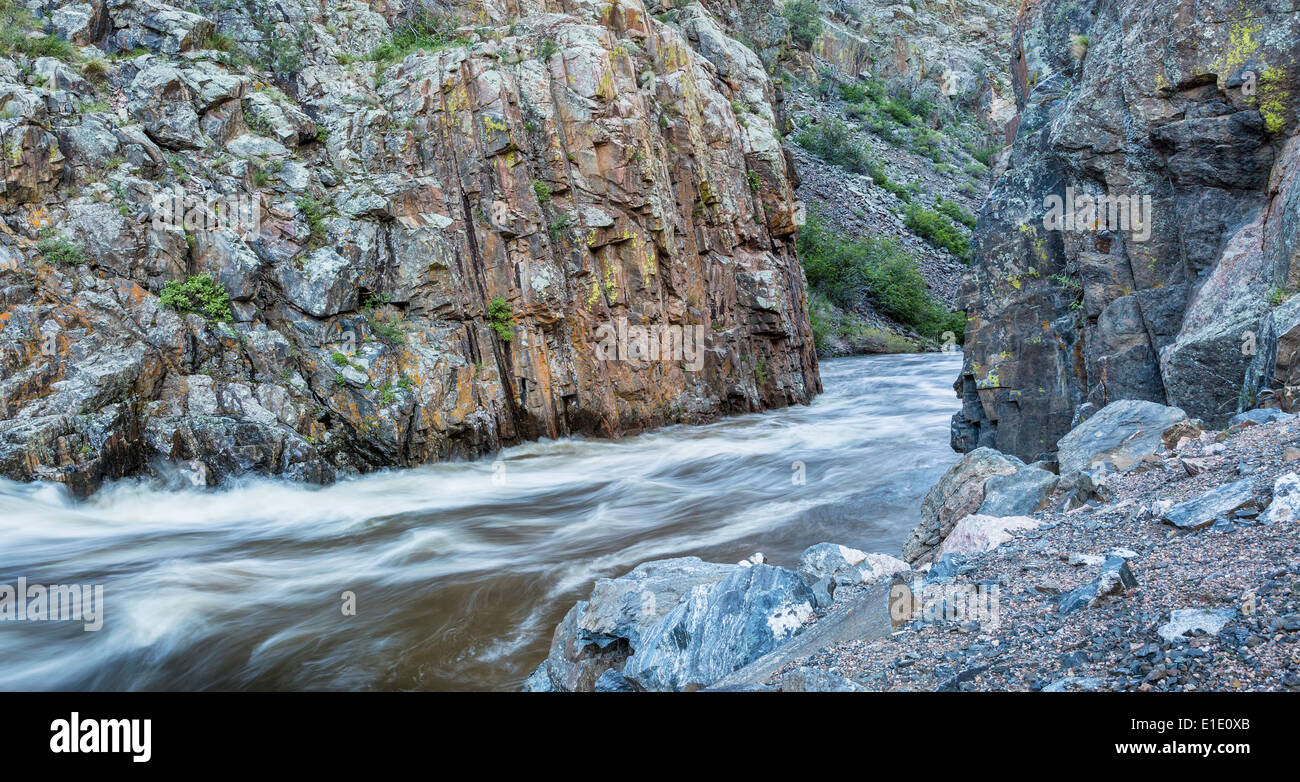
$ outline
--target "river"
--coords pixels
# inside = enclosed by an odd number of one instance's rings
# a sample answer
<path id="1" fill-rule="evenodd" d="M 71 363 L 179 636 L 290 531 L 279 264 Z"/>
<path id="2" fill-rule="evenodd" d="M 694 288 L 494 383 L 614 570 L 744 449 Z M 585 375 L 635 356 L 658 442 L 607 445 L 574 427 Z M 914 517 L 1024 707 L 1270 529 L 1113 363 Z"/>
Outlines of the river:
<path id="1" fill-rule="evenodd" d="M 585 598 L 596 578 L 621 575 L 645 560 L 687 555 L 731 563 L 760 550 L 776 565 L 795 566 L 804 547 L 824 540 L 896 555 L 918 516 L 920 498 L 957 457 L 948 447 L 948 418 L 959 406 L 950 384 L 961 366 L 959 353 L 860 357 L 822 362 L 824 392 L 812 405 L 728 418 L 709 425 L 671 427 L 618 440 L 567 439 L 519 445 L 489 459 L 380 472 L 322 488 L 258 479 L 218 491 L 162 491 L 138 481 L 118 482 L 80 503 L 57 486 L 0 481 L 0 583 L 103 585 L 103 628 L 87 632 L 80 622 L 0 621 L 0 689 L 144 690 L 319 689 L 499 690 L 517 688 L 547 653 L 553 628 L 574 601 Z M 345 592 L 354 595 L 355 613 L 345 612 Z"/>

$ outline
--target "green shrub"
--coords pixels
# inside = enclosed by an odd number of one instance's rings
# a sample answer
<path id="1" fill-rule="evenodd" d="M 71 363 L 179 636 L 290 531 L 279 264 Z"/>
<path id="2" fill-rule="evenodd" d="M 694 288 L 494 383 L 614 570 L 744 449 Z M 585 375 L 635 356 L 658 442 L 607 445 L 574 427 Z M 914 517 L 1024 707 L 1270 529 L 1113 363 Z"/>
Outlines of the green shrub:
<path id="1" fill-rule="evenodd" d="M 545 204 L 550 202 L 552 198 L 552 191 L 548 184 L 539 180 L 533 180 L 532 185 L 535 194 L 538 200 L 539 204 Z"/>
<path id="2" fill-rule="evenodd" d="M 503 297 L 495 297 L 489 301 L 488 307 L 489 325 L 502 341 L 509 342 L 513 340 L 513 331 L 515 324 L 511 307 Z"/>
<path id="3" fill-rule="evenodd" d="M 917 119 L 906 104 L 896 99 L 889 99 L 880 104 L 885 112 L 897 122 L 904 125 L 910 125 L 915 123 Z"/>
<path id="4" fill-rule="evenodd" d="M 161 304 L 182 313 L 196 313 L 210 320 L 227 321 L 233 318 L 228 296 L 224 288 L 209 274 L 192 275 L 184 282 L 170 281 L 165 284 L 160 296 Z"/>
<path id="5" fill-rule="evenodd" d="M 936 202 L 936 210 L 940 213 L 948 217 L 956 223 L 967 226 L 967 228 L 974 229 L 977 222 L 977 218 L 959 204 L 940 197 Z"/>
<path id="6" fill-rule="evenodd" d="M 912 194 L 910 190 L 905 186 L 894 181 L 884 172 L 883 168 L 877 164 L 874 164 L 870 172 L 874 183 L 886 191 L 893 194 L 905 203 L 911 203 Z"/>
<path id="7" fill-rule="evenodd" d="M 379 44 L 370 54 L 370 59 L 383 65 L 399 61 L 416 50 L 433 52 L 453 46 L 465 44 L 465 40 L 454 35 L 455 23 L 452 17 L 436 13 L 426 9 L 419 9 L 410 18 L 395 25 L 390 39 Z"/>
<path id="8" fill-rule="evenodd" d="M 921 128 L 916 131 L 913 137 L 913 151 L 938 163 L 942 161 L 942 154 L 941 143 L 943 138 L 942 134 L 927 128 Z"/>
<path id="9" fill-rule="evenodd" d="M 810 49 L 822 29 L 822 23 L 819 4 L 814 0 L 788 0 L 782 7 L 782 14 L 790 26 L 790 34 L 793 41 L 806 49 Z"/>
<path id="10" fill-rule="evenodd" d="M 853 128 L 847 123 L 833 118 L 799 131 L 794 137 L 794 141 L 800 146 L 824 161 L 858 173 L 870 173 L 873 163 L 867 150 L 853 138 Z"/>
<path id="11" fill-rule="evenodd" d="M 47 229 L 41 235 L 37 243 L 37 248 L 47 260 L 60 265 L 78 265 L 84 263 L 84 256 L 80 248 L 70 242 L 66 237 Z"/>
<path id="12" fill-rule="evenodd" d="M 907 228 L 937 248 L 945 249 L 964 261 L 969 261 L 971 250 L 969 239 L 947 219 L 941 214 L 917 205 L 906 206 L 904 222 Z"/>
<path id="13" fill-rule="evenodd" d="M 307 222 L 311 238 L 315 242 L 323 241 L 326 237 L 326 228 L 324 222 L 326 214 L 325 208 L 322 202 L 310 196 L 303 196 L 296 199 L 295 204 Z"/>
<path id="14" fill-rule="evenodd" d="M 971 144 L 967 148 L 971 155 L 983 166 L 988 167 L 992 156 L 1002 150 L 1002 145 L 997 144 L 984 146 L 979 146 Z"/>
<path id="15" fill-rule="evenodd" d="M 892 240 L 871 238 L 849 239 L 832 229 L 816 212 L 810 213 L 799 235 L 797 247 L 810 287 L 840 307 L 849 309 L 863 296 L 869 296 L 886 315 L 915 329 L 924 336 L 939 340 L 945 330 L 960 333 L 956 325 L 959 321 L 964 325 L 964 315 L 949 312 L 931 297 L 914 259 Z"/>
<path id="16" fill-rule="evenodd" d="M 842 100 L 849 103 L 859 104 L 864 102 L 868 97 L 868 92 L 865 84 L 854 82 L 856 83 L 847 83 L 839 85 L 839 93 Z"/>

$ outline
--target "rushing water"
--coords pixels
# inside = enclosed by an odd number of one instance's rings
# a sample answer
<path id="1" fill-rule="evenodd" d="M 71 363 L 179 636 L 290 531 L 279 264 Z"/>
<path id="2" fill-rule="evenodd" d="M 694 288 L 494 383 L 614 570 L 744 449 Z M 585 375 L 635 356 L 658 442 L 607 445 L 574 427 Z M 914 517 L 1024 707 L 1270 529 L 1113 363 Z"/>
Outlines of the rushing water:
<path id="1" fill-rule="evenodd" d="M 774 564 L 794 565 L 802 548 L 824 540 L 896 554 L 917 516 L 920 497 L 956 457 L 948 448 L 948 419 L 958 404 L 951 388 L 961 357 L 933 354 L 852 358 L 822 363 L 825 392 L 813 405 L 731 418 L 700 427 L 678 426 L 616 441 L 574 439 L 527 444 L 505 450 L 495 459 L 384 472 L 321 488 L 258 479 L 220 492 L 166 492 L 134 482 L 121 482 L 78 504 L 54 486 L 0 481 L 0 584 L 103 584 L 103 629 L 87 633 L 78 622 L 0 621 L 0 689 L 515 689 L 546 654 L 553 628 L 574 601 L 585 597 L 596 578 L 622 574 L 644 560 L 685 555 L 732 562 L 762 550 Z M 345 590 L 356 594 L 355 616 L 342 611 Z"/>

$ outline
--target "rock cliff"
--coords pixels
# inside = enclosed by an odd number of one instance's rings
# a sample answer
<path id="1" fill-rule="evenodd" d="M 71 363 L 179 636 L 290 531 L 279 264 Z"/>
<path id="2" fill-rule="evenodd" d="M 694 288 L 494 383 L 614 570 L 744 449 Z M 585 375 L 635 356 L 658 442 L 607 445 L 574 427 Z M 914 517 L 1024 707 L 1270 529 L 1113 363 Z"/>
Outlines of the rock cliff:
<path id="1" fill-rule="evenodd" d="M 1214 426 L 1257 404 L 1293 407 L 1300 306 L 1288 297 L 1300 287 L 1300 261 L 1295 236 L 1300 214 L 1300 143 L 1295 132 L 1300 68 L 1300 9 L 1290 2 L 1149 0 L 1144 2 L 1029 0 L 1017 19 L 1011 61 L 1018 113 L 1007 128 L 1015 142 L 983 208 L 975 234 L 975 270 L 964 291 L 968 322 L 965 365 L 957 386 L 964 408 L 953 420 L 952 443 L 960 451 L 987 445 L 1028 460 L 1053 451 L 1072 424 L 1117 399 L 1138 399 L 1176 406 Z"/>
<path id="2" fill-rule="evenodd" d="M 773 109 L 774 89 L 755 54 L 726 35 L 702 5 L 681 10 L 672 24 L 655 20 L 638 0 L 557 2 L 503 0 L 471 4 L 199 2 L 184 9 L 149 0 L 5 5 L 10 30 L 0 44 L 0 125 L 5 151 L 0 211 L 0 474 L 19 479 L 45 478 L 87 493 L 107 478 L 141 473 L 160 461 L 180 462 L 196 484 L 250 472 L 321 482 L 352 472 L 484 453 L 523 439 L 581 433 L 608 435 L 809 401 L 821 389 L 794 240 L 799 212 Z M 659 359 L 639 346 L 666 333 L 679 341 Z"/>

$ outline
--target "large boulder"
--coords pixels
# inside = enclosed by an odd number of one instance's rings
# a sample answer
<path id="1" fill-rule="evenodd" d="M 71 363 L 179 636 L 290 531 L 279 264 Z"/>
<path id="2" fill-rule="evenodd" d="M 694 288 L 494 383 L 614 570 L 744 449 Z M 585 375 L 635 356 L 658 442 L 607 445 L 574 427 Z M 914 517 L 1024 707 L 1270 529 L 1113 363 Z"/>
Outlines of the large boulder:
<path id="1" fill-rule="evenodd" d="M 608 671 L 618 672 L 640 643 L 644 633 L 668 615 L 693 588 L 714 583 L 741 569 L 737 566 L 705 562 L 697 557 L 684 557 L 643 563 L 621 577 L 598 579 L 588 600 L 578 602 L 566 615 L 554 632 L 550 652 L 544 666 L 551 689 L 570 692 L 595 691 Z M 535 682 L 528 686 L 537 691 L 539 685 Z"/>
<path id="2" fill-rule="evenodd" d="M 1188 418 L 1187 414 L 1181 409 L 1141 400 L 1121 400 L 1109 404 L 1058 440 L 1057 457 L 1061 475 L 1102 467 L 1123 472 L 1135 468 L 1144 457 L 1156 453 L 1163 445 L 1162 437 L 1165 431 Z"/>
<path id="3" fill-rule="evenodd" d="M 1024 516 L 1045 508 L 1060 479 L 1057 475 L 1035 466 L 1028 466 L 1013 473 L 993 475 L 984 484 L 984 499 L 978 510 L 978 515 L 999 517 Z"/>
<path id="4" fill-rule="evenodd" d="M 865 552 L 837 544 L 821 543 L 808 547 L 801 555 L 798 572 L 805 582 L 811 585 L 829 578 L 836 586 L 854 584 L 873 584 L 898 572 L 904 572 L 910 569 L 907 563 L 889 555 Z"/>
<path id="5" fill-rule="evenodd" d="M 985 498 L 985 483 L 993 476 L 1015 473 L 1026 465 L 1014 456 L 1008 456 L 990 448 L 979 448 L 967 454 L 944 474 L 925 496 L 921 508 L 921 521 L 911 532 L 902 549 L 903 560 L 913 565 L 928 562 L 936 549 L 948 535 L 959 520 L 978 511 Z"/>
<path id="6" fill-rule="evenodd" d="M 738 570 L 740 566 L 706 562 L 697 557 L 683 557 L 642 563 L 622 577 L 599 579 L 594 586 L 585 610 L 577 624 L 578 629 L 589 637 L 624 638 L 635 648 L 639 645 L 643 632 L 667 615 L 694 587 L 714 583 Z"/>
<path id="7" fill-rule="evenodd" d="M 663 620 L 648 631 L 623 669 L 623 675 L 641 690 L 662 691 L 692 690 L 707 686 L 770 651 L 800 631 L 804 622 L 813 615 L 813 594 L 794 571 L 767 565 L 756 565 L 737 572 L 713 584 L 697 586 Z"/>

